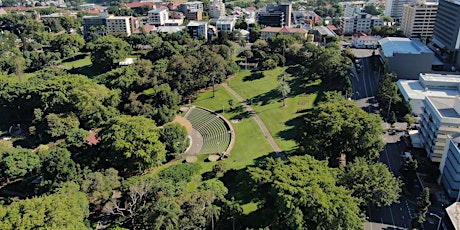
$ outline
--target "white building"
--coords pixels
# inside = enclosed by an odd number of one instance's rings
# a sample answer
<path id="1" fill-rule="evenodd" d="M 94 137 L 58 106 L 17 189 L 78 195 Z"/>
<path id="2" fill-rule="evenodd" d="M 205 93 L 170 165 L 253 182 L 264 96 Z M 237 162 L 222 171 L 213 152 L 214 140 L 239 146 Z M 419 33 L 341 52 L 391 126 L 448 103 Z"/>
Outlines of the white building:
<path id="1" fill-rule="evenodd" d="M 216 26 L 218 30 L 222 30 L 228 32 L 232 32 L 236 23 L 237 20 L 235 16 L 221 16 L 216 22 Z"/>
<path id="2" fill-rule="evenodd" d="M 449 135 L 453 135 L 460 132 L 460 96 L 453 97 L 437 97 L 427 96 L 424 101 L 424 109 L 420 119 L 418 127 L 422 141 L 429 158 L 434 162 L 441 162 L 443 155 L 445 146 Z"/>
<path id="3" fill-rule="evenodd" d="M 350 17 L 341 17 L 341 25 L 342 33 L 345 34 L 353 34 L 359 32 L 367 32 L 371 29 L 376 26 L 383 26 L 384 21 L 383 20 L 380 16 L 374 16 L 369 14 L 363 13 L 359 13 L 361 14 L 355 14 L 354 16 Z"/>
<path id="4" fill-rule="evenodd" d="M 187 26 L 187 29 L 191 37 L 197 39 L 208 39 L 208 24 L 207 22 L 195 21 L 190 21 Z"/>
<path id="5" fill-rule="evenodd" d="M 209 14 L 210 17 L 213 18 L 219 18 L 226 15 L 225 4 L 222 0 L 213 0 L 210 5 Z"/>
<path id="6" fill-rule="evenodd" d="M 203 11 L 203 2 L 195 1 L 191 1 L 193 2 L 185 2 L 180 4 L 179 7 L 180 11 L 184 13 L 185 14 L 189 13 L 191 11 L 197 11 L 195 10 Z"/>
<path id="7" fill-rule="evenodd" d="M 125 33 L 129 36 L 130 36 L 132 32 L 131 21 L 132 16 L 114 16 L 112 15 L 107 18 L 106 19 L 107 32 L 108 34 L 115 33 Z"/>
<path id="8" fill-rule="evenodd" d="M 362 10 L 367 3 L 364 1 L 354 1 L 350 2 L 339 2 L 339 5 L 341 5 L 344 11 L 343 16 L 346 17 L 351 17 L 355 14 L 363 12 L 362 11 Z"/>
<path id="9" fill-rule="evenodd" d="M 168 9 L 156 9 L 148 11 L 148 21 L 150 25 L 160 26 L 164 26 L 169 18 L 169 13 Z"/>
<path id="10" fill-rule="evenodd" d="M 441 174 L 439 181 L 443 186 L 448 196 L 453 199 L 458 197 L 460 188 L 460 172 L 457 171 L 460 167 L 460 148 L 459 150 L 460 142 L 460 133 L 448 136 L 441 162 L 439 167 Z"/>
<path id="11" fill-rule="evenodd" d="M 404 4 L 401 22 L 401 29 L 404 35 L 408 37 L 419 37 L 424 40 L 432 36 L 437 13 L 438 6 L 438 2 L 416 2 L 408 4 Z"/>
<path id="12" fill-rule="evenodd" d="M 352 43 L 353 47 L 360 48 L 376 48 L 378 45 L 378 40 L 381 38 L 378 36 L 368 36 L 367 34 L 363 33 L 357 33 L 353 35 L 352 39 Z"/>
<path id="13" fill-rule="evenodd" d="M 385 10 L 384 15 L 387 16 L 391 17 L 397 21 L 401 20 L 403 12 L 403 6 L 404 4 L 408 4 L 413 2 L 416 0 L 386 0 L 385 6 Z"/>

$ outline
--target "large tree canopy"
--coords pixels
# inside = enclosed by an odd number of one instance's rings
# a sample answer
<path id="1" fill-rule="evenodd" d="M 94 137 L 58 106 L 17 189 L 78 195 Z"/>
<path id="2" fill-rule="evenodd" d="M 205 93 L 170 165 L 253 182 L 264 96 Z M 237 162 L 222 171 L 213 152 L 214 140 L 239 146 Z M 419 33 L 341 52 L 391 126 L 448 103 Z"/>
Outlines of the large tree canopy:
<path id="1" fill-rule="evenodd" d="M 135 117 L 124 115 L 112 118 L 100 133 L 101 139 L 100 145 L 106 150 L 106 156 L 108 161 L 117 169 L 121 172 L 130 174 L 158 166 L 165 160 L 166 154 L 165 145 L 159 141 L 158 129 L 153 121 L 144 117 Z"/>
<path id="2" fill-rule="evenodd" d="M 310 156 L 293 156 L 287 161 L 276 161 L 270 158 L 267 164 L 261 168 L 251 168 L 250 171 L 252 177 L 258 186 L 261 194 L 268 194 L 263 203 L 264 207 L 273 210 L 272 216 L 266 217 L 270 219 L 273 227 L 277 229 L 362 229 L 363 225 L 363 220 L 358 206 L 359 200 L 351 196 L 351 192 L 342 187 L 337 185 L 337 169 L 329 168 L 326 161 L 319 161 Z"/>
<path id="3" fill-rule="evenodd" d="M 132 49 L 130 44 L 121 39 L 110 35 L 108 36 L 103 36 L 95 40 L 93 43 L 89 44 L 89 48 L 91 49 L 91 60 L 94 65 L 101 69 L 106 70 L 111 68 L 115 62 L 119 62 L 125 58 L 131 53 Z"/>
<path id="4" fill-rule="evenodd" d="M 325 93 L 324 100 L 306 114 L 304 124 L 301 128 L 304 132 L 300 140 L 300 152 L 309 154 L 320 160 L 329 159 L 330 165 L 337 166 L 340 158 L 345 155 L 347 160 L 351 160 L 355 157 L 364 157 L 367 159 L 376 159 L 384 144 L 381 138 L 383 132 L 380 118 L 374 114 L 369 114 L 357 106 L 355 102 L 349 101 L 339 94 L 335 92 L 333 93 Z"/>
<path id="5" fill-rule="evenodd" d="M 400 180 L 393 175 L 389 170 L 387 166 L 382 163 L 371 163 L 360 157 L 355 159 L 355 161 L 347 165 L 345 172 L 342 175 L 340 182 L 346 187 L 352 191 L 354 197 L 362 198 L 367 204 L 373 204 L 379 206 L 387 206 L 399 200 L 402 184 Z"/>

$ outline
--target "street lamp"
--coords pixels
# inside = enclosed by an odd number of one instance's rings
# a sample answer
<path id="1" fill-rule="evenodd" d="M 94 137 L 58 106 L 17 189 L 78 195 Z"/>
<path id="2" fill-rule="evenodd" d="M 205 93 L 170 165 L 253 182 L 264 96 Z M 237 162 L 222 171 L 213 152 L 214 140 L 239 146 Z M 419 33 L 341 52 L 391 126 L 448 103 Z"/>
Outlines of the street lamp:
<path id="1" fill-rule="evenodd" d="M 437 229 L 438 230 L 440 229 L 440 226 L 442 221 L 442 217 L 441 217 L 438 215 L 430 212 L 429 214 L 432 216 L 434 216 L 438 218 L 439 219 Z"/>

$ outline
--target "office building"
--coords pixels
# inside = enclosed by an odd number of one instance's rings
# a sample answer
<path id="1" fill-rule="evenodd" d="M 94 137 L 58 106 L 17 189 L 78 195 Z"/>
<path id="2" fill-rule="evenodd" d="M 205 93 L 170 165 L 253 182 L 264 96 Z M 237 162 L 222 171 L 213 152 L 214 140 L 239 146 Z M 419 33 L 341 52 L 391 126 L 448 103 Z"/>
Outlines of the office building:
<path id="1" fill-rule="evenodd" d="M 379 16 L 375 16 L 368 14 L 364 13 L 360 13 L 350 17 L 341 17 L 341 29 L 343 34 L 347 34 L 350 35 L 358 32 L 362 32 L 366 33 L 371 29 L 376 26 L 383 26 L 383 19 Z"/>
<path id="2" fill-rule="evenodd" d="M 148 11 L 148 21 L 150 25 L 160 26 L 164 26 L 169 18 L 169 11 L 166 9 L 156 9 Z"/>
<path id="3" fill-rule="evenodd" d="M 267 6 L 260 9 L 257 13 L 257 20 L 259 24 L 267 26 L 276 27 L 291 27 L 292 8 L 292 4 L 290 3 L 281 3 L 281 4 L 274 6 Z"/>
<path id="4" fill-rule="evenodd" d="M 390 70 L 396 73 L 397 77 L 401 79 L 418 79 L 420 73 L 425 73 L 430 72 L 434 59 L 434 53 L 418 39 L 414 39 L 395 37 L 386 37 L 378 41 L 380 46 L 380 59 L 382 63 L 388 62 Z"/>
<path id="5" fill-rule="evenodd" d="M 439 57 L 441 57 L 444 61 L 454 65 L 457 69 L 460 68 L 460 12 L 460 0 L 439 0 L 439 4 L 434 28 L 433 32 L 432 41 L 434 46 L 433 49 Z"/>
<path id="6" fill-rule="evenodd" d="M 225 7 L 225 3 L 221 0 L 213 0 L 210 5 L 209 14 L 210 18 L 219 18 L 226 15 Z"/>
<path id="7" fill-rule="evenodd" d="M 417 37 L 425 41 L 432 36 L 438 7 L 438 2 L 415 2 L 408 4 L 404 4 L 401 22 L 401 29 L 404 35 L 408 37 Z"/>
<path id="8" fill-rule="evenodd" d="M 98 34 L 103 34 L 106 32 L 102 30 L 101 26 L 106 26 L 106 19 L 110 16 L 105 12 L 101 12 L 99 15 L 95 16 L 83 16 L 83 35 L 87 38 L 92 30 L 96 30 Z"/>
<path id="9" fill-rule="evenodd" d="M 188 25 L 187 24 L 187 29 L 191 37 L 195 39 L 208 39 L 208 23 L 206 22 L 194 21 L 190 21 Z"/>
<path id="10" fill-rule="evenodd" d="M 460 132 L 460 96 L 453 97 L 443 97 L 427 96 L 423 102 L 424 107 L 423 112 L 420 118 L 418 127 L 421 139 L 430 160 L 434 162 L 441 162 L 443 157 L 444 149 L 449 135 L 453 135 Z"/>
<path id="11" fill-rule="evenodd" d="M 106 18 L 106 22 L 107 32 L 108 34 L 119 33 L 124 33 L 128 36 L 130 36 L 132 32 L 131 19 L 133 17 L 127 16 L 114 16 L 112 15 Z"/>
<path id="12" fill-rule="evenodd" d="M 387 16 L 391 17 L 397 22 L 399 22 L 401 20 L 403 12 L 403 6 L 404 4 L 408 4 L 413 2 L 416 0 L 386 0 L 385 5 L 385 10 L 384 15 Z"/>

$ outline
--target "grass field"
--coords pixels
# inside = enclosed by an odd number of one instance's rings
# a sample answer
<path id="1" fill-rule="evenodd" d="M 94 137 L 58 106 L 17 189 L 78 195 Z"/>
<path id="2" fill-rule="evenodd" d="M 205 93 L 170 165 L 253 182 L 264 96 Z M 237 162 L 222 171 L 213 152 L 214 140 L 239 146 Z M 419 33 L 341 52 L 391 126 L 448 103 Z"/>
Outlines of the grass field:
<path id="1" fill-rule="evenodd" d="M 295 139 L 298 132 L 295 128 L 301 121 L 301 117 L 306 109 L 311 108 L 317 97 L 316 89 L 320 82 L 312 83 L 310 86 L 315 89 L 313 92 L 309 93 L 296 86 L 294 82 L 290 82 L 291 86 L 291 92 L 288 98 L 285 100 L 286 106 L 282 108 L 282 97 L 277 88 L 279 83 L 277 79 L 280 74 L 284 72 L 286 68 L 278 68 L 273 70 L 261 72 L 252 72 L 248 70 L 239 71 L 232 79 L 228 80 L 228 84 L 252 105 L 254 109 L 262 119 L 277 143 L 283 151 L 289 151 L 294 149 L 296 145 Z"/>

